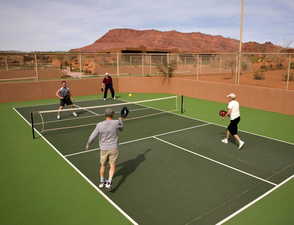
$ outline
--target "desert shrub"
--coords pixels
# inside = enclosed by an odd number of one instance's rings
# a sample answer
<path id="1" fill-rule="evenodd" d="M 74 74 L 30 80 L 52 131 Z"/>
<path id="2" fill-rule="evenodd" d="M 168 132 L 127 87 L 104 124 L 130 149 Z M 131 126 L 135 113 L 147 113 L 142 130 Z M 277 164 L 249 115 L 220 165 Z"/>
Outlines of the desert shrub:
<path id="1" fill-rule="evenodd" d="M 285 81 L 287 81 L 288 77 L 288 73 L 286 71 L 282 76 L 282 80 Z M 294 72 L 290 72 L 289 77 L 289 81 L 294 81 Z"/>
<path id="2" fill-rule="evenodd" d="M 241 69 L 242 71 L 246 71 L 248 68 L 248 64 L 246 62 L 242 62 L 241 65 Z"/>
<path id="3" fill-rule="evenodd" d="M 257 63 L 259 59 L 259 57 L 255 55 L 251 55 L 250 57 L 250 61 L 253 63 Z"/>
<path id="4" fill-rule="evenodd" d="M 264 72 L 260 71 L 256 71 L 255 73 L 254 71 L 253 78 L 255 80 L 265 80 L 265 77 Z"/>
<path id="5" fill-rule="evenodd" d="M 163 63 L 163 64 L 157 66 L 158 69 L 160 73 L 164 75 L 164 76 L 168 78 L 173 76 L 174 75 L 174 71 L 175 71 L 177 67 L 177 62 L 175 60 L 171 60 L 173 61 Z"/>
<path id="6" fill-rule="evenodd" d="M 284 68 L 283 64 L 279 63 L 277 64 L 276 65 L 276 69 L 283 69 Z"/>
<path id="7" fill-rule="evenodd" d="M 72 77 L 69 75 L 61 75 L 60 78 L 63 79 L 67 79 Z"/>
<path id="8" fill-rule="evenodd" d="M 269 69 L 268 68 L 266 65 L 261 65 L 260 67 L 260 71 L 265 72 Z"/>

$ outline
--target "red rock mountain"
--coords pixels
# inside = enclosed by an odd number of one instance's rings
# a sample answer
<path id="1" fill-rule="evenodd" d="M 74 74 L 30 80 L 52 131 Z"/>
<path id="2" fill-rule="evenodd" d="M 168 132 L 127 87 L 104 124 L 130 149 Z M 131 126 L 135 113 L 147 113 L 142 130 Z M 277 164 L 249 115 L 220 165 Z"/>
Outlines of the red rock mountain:
<path id="1" fill-rule="evenodd" d="M 199 32 L 185 33 L 174 31 L 141 30 L 127 29 L 114 29 L 109 31 L 103 36 L 92 44 L 83 47 L 69 50 L 73 52 L 112 52 L 131 51 L 154 52 L 182 52 L 197 53 L 226 52 L 234 52 L 238 51 L 239 41 L 235 39 L 227 38 L 217 35 L 217 36 L 205 34 Z M 282 48 L 269 42 L 261 44 L 254 42 L 243 43 L 243 51 L 252 52 L 276 52 Z"/>

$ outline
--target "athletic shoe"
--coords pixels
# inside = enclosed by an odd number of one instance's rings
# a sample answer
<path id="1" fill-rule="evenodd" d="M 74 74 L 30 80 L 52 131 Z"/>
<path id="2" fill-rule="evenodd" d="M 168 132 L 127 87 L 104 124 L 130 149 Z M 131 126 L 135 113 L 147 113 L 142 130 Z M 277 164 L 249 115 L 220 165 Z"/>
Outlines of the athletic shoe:
<path id="1" fill-rule="evenodd" d="M 226 144 L 228 144 L 228 139 L 224 138 L 226 139 L 222 139 L 221 141 Z"/>
<path id="2" fill-rule="evenodd" d="M 105 101 L 106 99 L 107 98 L 102 99 Z"/>
<path id="3" fill-rule="evenodd" d="M 72 113 L 74 117 L 77 117 L 78 116 L 76 112 L 74 112 Z"/>
<path id="4" fill-rule="evenodd" d="M 116 97 L 114 97 L 113 100 L 116 100 Z"/>
<path id="5" fill-rule="evenodd" d="M 105 186 L 105 182 L 100 182 L 98 187 L 101 188 L 103 188 Z"/>
<path id="6" fill-rule="evenodd" d="M 238 148 L 239 150 L 244 146 L 245 142 L 240 140 L 239 147 Z"/>
<path id="7" fill-rule="evenodd" d="M 61 116 L 60 118 L 60 115 L 57 115 L 57 119 L 60 120 Z"/>
<path id="8" fill-rule="evenodd" d="M 106 186 L 105 184 L 106 190 L 107 188 L 110 192 L 112 188 L 112 183 L 110 182 L 106 182 Z"/>

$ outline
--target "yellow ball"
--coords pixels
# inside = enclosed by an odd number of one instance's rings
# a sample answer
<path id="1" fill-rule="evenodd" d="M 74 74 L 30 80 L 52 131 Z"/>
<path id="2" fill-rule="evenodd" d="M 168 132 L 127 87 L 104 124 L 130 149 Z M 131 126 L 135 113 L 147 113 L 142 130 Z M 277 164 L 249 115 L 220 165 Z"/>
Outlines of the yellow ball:
<path id="1" fill-rule="evenodd" d="M 131 97 L 133 95 L 130 93 L 127 95 Z"/>

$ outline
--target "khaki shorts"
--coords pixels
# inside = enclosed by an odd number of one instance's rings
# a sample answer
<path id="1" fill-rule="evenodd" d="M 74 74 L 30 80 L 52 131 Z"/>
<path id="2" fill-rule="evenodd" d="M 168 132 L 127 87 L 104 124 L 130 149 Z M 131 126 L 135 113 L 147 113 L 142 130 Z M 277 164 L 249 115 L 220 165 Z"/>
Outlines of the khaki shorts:
<path id="1" fill-rule="evenodd" d="M 119 155 L 119 151 L 116 149 L 112 150 L 101 150 L 100 153 L 100 161 L 101 165 L 105 165 L 108 160 L 109 164 L 115 164 Z"/>

